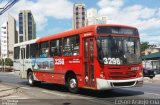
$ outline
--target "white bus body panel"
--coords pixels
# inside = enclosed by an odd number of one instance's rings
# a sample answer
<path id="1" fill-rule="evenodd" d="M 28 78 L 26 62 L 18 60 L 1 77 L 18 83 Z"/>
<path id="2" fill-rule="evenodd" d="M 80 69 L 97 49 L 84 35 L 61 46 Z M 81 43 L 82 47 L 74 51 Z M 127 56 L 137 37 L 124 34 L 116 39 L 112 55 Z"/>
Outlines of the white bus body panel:
<path id="1" fill-rule="evenodd" d="M 14 44 L 14 47 L 20 47 L 19 58 L 20 59 L 14 59 L 13 65 L 15 73 L 15 74 L 21 78 L 25 78 L 23 79 L 27 78 L 27 70 L 30 69 L 32 70 L 32 61 L 29 57 L 29 59 L 26 59 L 26 53 L 30 53 L 28 52 L 26 52 L 26 45 L 35 43 L 38 39 L 39 38 L 32 40 L 20 43 Z M 22 57 L 21 53 L 22 55 L 21 50 L 23 47 L 25 50 L 25 58 L 24 59 L 20 58 Z"/>
<path id="2" fill-rule="evenodd" d="M 19 58 L 18 60 L 14 60 L 13 64 L 14 68 L 15 75 L 20 76 L 20 63 Z"/>

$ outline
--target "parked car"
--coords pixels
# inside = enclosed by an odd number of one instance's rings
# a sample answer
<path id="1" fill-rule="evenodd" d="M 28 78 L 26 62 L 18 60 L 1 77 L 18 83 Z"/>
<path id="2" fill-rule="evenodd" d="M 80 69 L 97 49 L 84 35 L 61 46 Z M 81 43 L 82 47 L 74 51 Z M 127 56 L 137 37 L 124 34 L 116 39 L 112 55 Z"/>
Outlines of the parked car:
<path id="1" fill-rule="evenodd" d="M 150 69 L 143 68 L 143 75 L 144 77 L 148 77 L 152 79 L 154 76 L 155 78 L 155 74 L 154 70 Z"/>
<path id="2" fill-rule="evenodd" d="M 156 75 L 159 74 L 160 74 L 160 69 L 154 69 L 154 71 Z"/>
<path id="3" fill-rule="evenodd" d="M 13 66 L 7 66 L 3 67 L 5 66 L 0 66 L 0 71 L 7 72 L 12 72 L 13 68 Z"/>

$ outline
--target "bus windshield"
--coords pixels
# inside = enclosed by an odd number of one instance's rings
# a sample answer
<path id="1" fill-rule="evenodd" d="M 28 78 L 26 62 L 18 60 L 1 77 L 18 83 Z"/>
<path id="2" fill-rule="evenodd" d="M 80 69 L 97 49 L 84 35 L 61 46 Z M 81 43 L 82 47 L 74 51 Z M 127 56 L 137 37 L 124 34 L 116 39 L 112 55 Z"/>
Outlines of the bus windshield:
<path id="1" fill-rule="evenodd" d="M 106 36 L 99 36 L 97 39 L 97 49 L 99 61 L 104 64 L 118 65 L 129 64 L 136 64 L 141 63 L 140 52 L 140 43 L 139 38 L 125 37 Z"/>

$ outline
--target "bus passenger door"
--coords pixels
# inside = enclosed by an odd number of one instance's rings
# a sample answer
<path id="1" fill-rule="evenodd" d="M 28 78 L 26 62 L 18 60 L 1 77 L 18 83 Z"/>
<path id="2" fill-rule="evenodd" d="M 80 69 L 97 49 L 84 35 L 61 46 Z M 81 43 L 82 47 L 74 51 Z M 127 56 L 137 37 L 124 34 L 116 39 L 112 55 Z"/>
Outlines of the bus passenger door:
<path id="1" fill-rule="evenodd" d="M 94 73 L 94 38 L 85 38 L 83 41 L 84 50 L 83 54 L 84 60 L 84 74 L 85 74 L 84 78 L 85 82 L 85 86 L 90 87 L 94 87 L 95 86 Z"/>
<path id="2" fill-rule="evenodd" d="M 25 65 L 24 61 L 25 57 L 25 48 L 21 48 L 20 53 L 21 53 L 20 62 L 20 76 L 21 78 L 25 78 L 26 76 L 25 75 L 25 71 L 24 67 Z"/>

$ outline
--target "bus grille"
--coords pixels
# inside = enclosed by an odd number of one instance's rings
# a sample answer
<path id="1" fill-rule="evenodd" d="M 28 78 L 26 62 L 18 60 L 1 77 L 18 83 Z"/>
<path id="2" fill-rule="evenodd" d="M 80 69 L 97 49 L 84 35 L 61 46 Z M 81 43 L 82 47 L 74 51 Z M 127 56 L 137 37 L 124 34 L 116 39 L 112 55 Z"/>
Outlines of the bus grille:
<path id="1" fill-rule="evenodd" d="M 109 74 L 109 78 L 112 79 L 124 79 L 131 78 L 135 78 L 137 73 L 136 71 L 131 71 L 127 72 L 110 72 Z"/>
<path id="2" fill-rule="evenodd" d="M 113 81 L 112 86 L 116 86 L 114 87 L 118 86 L 116 87 L 121 86 L 131 86 L 135 84 L 135 81 L 131 81 L 133 82 L 118 82 L 120 83 L 116 82 L 118 83 L 114 82 Z"/>

